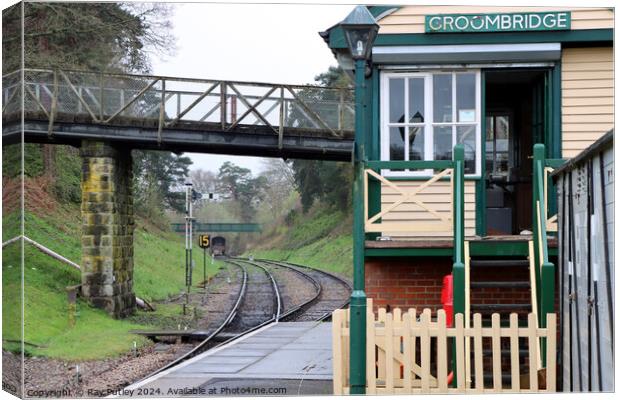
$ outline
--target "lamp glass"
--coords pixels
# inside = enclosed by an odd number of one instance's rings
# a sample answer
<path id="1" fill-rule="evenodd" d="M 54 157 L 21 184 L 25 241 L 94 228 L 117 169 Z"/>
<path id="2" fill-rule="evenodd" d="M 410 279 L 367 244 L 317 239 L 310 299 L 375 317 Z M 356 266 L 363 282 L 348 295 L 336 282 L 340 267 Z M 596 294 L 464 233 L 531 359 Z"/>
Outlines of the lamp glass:
<path id="1" fill-rule="evenodd" d="M 370 59 L 371 55 L 371 50 L 377 31 L 377 27 L 374 25 L 355 25 L 353 26 L 343 26 L 343 28 L 349 49 L 353 59 Z"/>

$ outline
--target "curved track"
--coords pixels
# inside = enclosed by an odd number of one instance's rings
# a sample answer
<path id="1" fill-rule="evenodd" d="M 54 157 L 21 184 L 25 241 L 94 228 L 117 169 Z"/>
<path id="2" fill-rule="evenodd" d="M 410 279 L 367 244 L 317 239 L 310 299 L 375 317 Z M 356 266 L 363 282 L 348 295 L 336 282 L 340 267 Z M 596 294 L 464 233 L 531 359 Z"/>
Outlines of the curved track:
<path id="1" fill-rule="evenodd" d="M 329 319 L 333 311 L 347 306 L 351 291 L 351 286 L 347 281 L 327 272 L 303 266 L 290 263 L 265 260 L 252 260 L 237 258 L 225 260 L 226 262 L 239 268 L 242 272 L 242 283 L 235 303 L 221 325 L 211 332 L 209 336 L 180 357 L 144 378 L 146 379 L 189 359 L 209 349 L 223 344 L 270 323 L 281 321 L 321 321 Z M 313 295 L 309 298 L 300 303 L 288 306 L 285 311 L 281 293 L 276 280 L 269 269 L 277 269 L 299 275 L 313 287 Z"/>
<path id="2" fill-rule="evenodd" d="M 236 302 L 222 323 L 215 329 L 202 341 L 178 358 L 144 378 L 144 379 L 157 374 L 220 344 L 223 340 L 232 339 L 270 323 L 278 320 L 281 310 L 281 297 L 275 280 L 268 270 L 259 265 L 253 266 L 247 266 L 235 261 L 227 260 L 229 264 L 237 266 L 242 272 L 242 282 Z"/>
<path id="3" fill-rule="evenodd" d="M 291 310 L 280 319 L 283 321 L 322 321 L 330 318 L 333 311 L 348 306 L 351 291 L 351 287 L 349 283 L 343 279 L 335 275 L 325 271 L 286 262 L 279 262 L 267 260 L 257 260 L 267 264 L 279 266 L 291 269 L 303 274 L 313 281 L 319 290 L 315 297 L 303 304 L 295 310 Z"/>

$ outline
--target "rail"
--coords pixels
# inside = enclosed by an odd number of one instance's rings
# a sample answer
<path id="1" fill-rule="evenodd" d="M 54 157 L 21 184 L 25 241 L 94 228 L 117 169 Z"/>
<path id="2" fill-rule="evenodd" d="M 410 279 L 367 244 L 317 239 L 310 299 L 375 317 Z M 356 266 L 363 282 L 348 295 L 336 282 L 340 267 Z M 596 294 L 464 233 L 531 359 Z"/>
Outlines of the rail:
<path id="1" fill-rule="evenodd" d="M 352 289 L 350 284 L 345 280 L 329 272 L 315 268 L 289 262 L 278 262 L 266 260 L 258 260 L 261 261 L 266 261 L 272 264 L 290 268 L 307 276 L 314 280 L 308 273 L 300 271 L 299 269 L 305 269 L 321 275 L 339 283 L 347 289 L 347 293 L 341 301 L 332 306 L 329 311 L 325 311 L 323 315 L 320 316 L 315 320 L 320 321 L 324 321 L 331 318 L 333 309 L 342 309 L 348 306 L 351 297 L 348 295 Z M 298 312 L 304 312 L 317 303 L 321 301 L 321 297 L 326 293 L 322 288 L 315 298 L 301 306 Z M 286 317 L 290 316 L 293 312 L 287 312 Z"/>
<path id="2" fill-rule="evenodd" d="M 197 355 L 206 349 L 207 347 L 213 340 L 234 318 L 241 303 L 245 296 L 248 278 L 246 270 L 242 266 L 232 263 L 230 263 L 240 268 L 242 275 L 242 283 L 234 305 L 233 306 L 222 323 L 206 338 L 195 346 L 190 350 L 179 357 L 153 372 L 139 381 L 143 381 L 158 374 L 163 371 L 173 367 Z"/>
<path id="3" fill-rule="evenodd" d="M 414 308 L 404 312 L 397 308 L 390 313 L 381 308 L 376 316 L 369 306 L 367 317 L 367 349 L 366 394 L 493 393 L 520 392 L 540 392 L 551 393 L 556 391 L 556 314 L 546 315 L 546 328 L 537 327 L 535 314 L 528 314 L 528 325 L 520 328 L 517 314 L 510 314 L 509 326 L 501 326 L 500 314 L 492 314 L 491 327 L 483 327 L 481 314 L 474 314 L 472 327 L 465 327 L 463 313 L 455 314 L 454 327 L 447 327 L 445 310 L 438 310 L 436 320 L 431 319 L 431 309 L 425 309 L 419 316 Z M 333 360 L 333 379 L 334 395 L 348 394 L 348 341 L 350 337 L 350 316 L 347 310 L 336 310 L 332 316 Z M 549 351 L 546 355 L 547 369 L 540 372 L 537 366 L 539 337 L 548 340 Z M 456 342 L 451 357 L 457 361 L 456 386 L 450 388 L 448 364 L 450 341 Z M 464 365 L 470 354 L 474 356 L 473 385 L 466 385 Z M 485 383 L 484 349 L 490 345 L 491 351 L 490 368 L 492 380 Z M 520 353 L 523 349 L 528 353 L 527 374 L 521 375 Z M 502 356 L 502 342 L 510 342 L 509 357 Z M 464 344 L 473 340 L 473 351 L 467 351 Z M 504 376 L 511 378 L 508 386 L 503 380 Z M 509 363 L 502 363 L 503 358 L 509 359 Z"/>
<path id="4" fill-rule="evenodd" d="M 64 116 L 72 120 L 78 117 L 94 124 L 118 124 L 137 120 L 157 127 L 160 141 L 163 129 L 189 123 L 209 123 L 226 132 L 249 126 L 261 126 L 279 137 L 280 144 L 287 128 L 300 128 L 321 133 L 334 138 L 352 136 L 354 120 L 353 95 L 352 89 L 345 88 L 203 79 L 51 69 L 25 69 L 12 72 L 3 76 L 3 116 L 21 112 L 21 94 L 24 94 L 24 111 L 38 113 L 49 122 L 49 135 L 53 134 L 54 122 Z"/>
<path id="5" fill-rule="evenodd" d="M 533 154 L 533 213 L 532 231 L 533 235 L 533 253 L 535 272 L 536 295 L 538 307 L 538 320 L 542 328 L 546 327 L 546 315 L 554 312 L 555 286 L 555 266 L 549 261 L 548 248 L 548 231 L 549 221 L 547 214 L 551 202 L 548 196 L 548 169 L 562 164 L 561 160 L 545 159 L 545 146 L 541 144 L 535 144 Z M 545 338 L 541 345 L 543 354 L 547 351 Z M 543 366 L 547 360 L 543 359 Z"/>

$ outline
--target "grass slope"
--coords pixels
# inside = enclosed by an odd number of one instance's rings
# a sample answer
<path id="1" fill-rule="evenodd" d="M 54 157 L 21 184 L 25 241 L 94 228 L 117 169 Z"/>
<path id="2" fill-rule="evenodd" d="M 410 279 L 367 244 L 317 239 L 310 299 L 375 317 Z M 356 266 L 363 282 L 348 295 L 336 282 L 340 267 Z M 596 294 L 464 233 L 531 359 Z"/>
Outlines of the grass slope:
<path id="1" fill-rule="evenodd" d="M 114 320 L 102 311 L 91 307 L 83 300 L 78 301 L 78 313 L 75 326 L 69 326 L 67 294 L 64 288 L 80 283 L 80 272 L 45 255 L 29 245 L 25 245 L 24 285 L 24 340 L 37 346 L 26 345 L 26 352 L 33 355 L 55 357 L 70 360 L 99 359 L 116 355 L 130 350 L 135 340 L 139 346 L 148 343 L 147 339 L 127 333 L 131 329 L 148 327 L 129 320 Z M 138 227 L 135 232 L 134 279 L 134 290 L 137 296 L 150 300 L 159 300 L 178 293 L 184 288 L 184 252 L 182 238 L 174 233 L 164 232 L 143 221 L 138 221 Z M 26 212 L 25 219 L 26 236 L 42 244 L 76 263 L 80 264 L 80 212 L 77 206 L 59 205 L 54 211 L 44 216 Z M 16 350 L 21 334 L 21 278 L 19 242 L 3 248 L 3 347 Z M 19 212 L 3 216 L 3 242 L 19 233 Z M 198 251 L 194 253 L 196 282 L 202 279 L 202 254 Z M 208 275 L 213 275 L 219 267 L 219 263 L 212 265 L 208 262 Z M 160 311 L 164 313 L 170 312 L 164 308 Z M 140 315 L 132 320 L 140 320 Z"/>
<path id="2" fill-rule="evenodd" d="M 261 238 L 258 245 L 249 250 L 246 254 L 251 254 L 256 257 L 293 262 L 321 269 L 338 273 L 345 276 L 352 276 L 352 250 L 351 217 L 342 212 L 323 209 L 320 205 L 315 205 L 307 214 L 297 213 L 285 223 L 278 224 Z"/>

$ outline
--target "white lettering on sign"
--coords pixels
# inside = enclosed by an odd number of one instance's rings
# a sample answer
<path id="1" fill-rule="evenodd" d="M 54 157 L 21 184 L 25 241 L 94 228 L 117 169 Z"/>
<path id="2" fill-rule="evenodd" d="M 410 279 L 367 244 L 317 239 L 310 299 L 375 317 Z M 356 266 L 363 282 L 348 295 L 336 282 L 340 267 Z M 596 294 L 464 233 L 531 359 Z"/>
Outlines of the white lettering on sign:
<path id="1" fill-rule="evenodd" d="M 459 32 L 492 32 L 525 31 L 564 30 L 570 29 L 571 17 L 571 12 L 549 12 L 545 13 L 517 13 L 495 14 L 454 14 L 432 15 L 426 16 L 425 21 L 425 28 L 426 32 L 436 32 L 440 33 Z"/>

